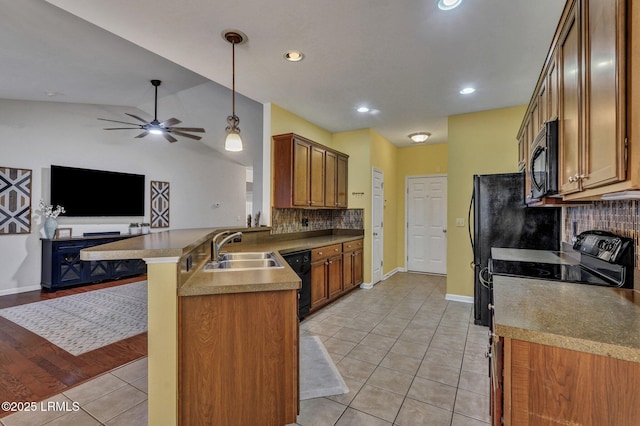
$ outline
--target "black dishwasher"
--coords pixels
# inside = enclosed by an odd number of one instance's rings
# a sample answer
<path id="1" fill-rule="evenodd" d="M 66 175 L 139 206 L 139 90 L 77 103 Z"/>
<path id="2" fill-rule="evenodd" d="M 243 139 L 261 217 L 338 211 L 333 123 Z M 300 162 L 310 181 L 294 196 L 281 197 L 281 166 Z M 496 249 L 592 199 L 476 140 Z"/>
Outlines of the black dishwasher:
<path id="1" fill-rule="evenodd" d="M 299 294 L 298 316 L 301 321 L 310 310 L 311 298 L 311 254 L 310 250 L 305 250 L 281 255 L 285 260 L 302 280 L 302 285 Z"/>

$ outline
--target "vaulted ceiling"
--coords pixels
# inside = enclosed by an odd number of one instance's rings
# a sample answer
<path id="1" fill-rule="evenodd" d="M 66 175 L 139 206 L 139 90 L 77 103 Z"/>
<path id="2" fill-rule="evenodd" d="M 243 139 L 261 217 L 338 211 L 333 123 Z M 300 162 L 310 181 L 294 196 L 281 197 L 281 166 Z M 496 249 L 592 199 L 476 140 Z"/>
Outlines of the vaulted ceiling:
<path id="1" fill-rule="evenodd" d="M 178 1 L 172 0 L 0 0 L 0 56 L 4 73 L 0 83 L 0 98 L 138 106 L 152 98 L 149 78 L 162 78 L 168 93 L 174 93 L 210 80 L 231 88 L 231 47 L 220 35 L 227 29 L 239 29 L 249 37 L 247 42 L 236 47 L 236 89 L 242 94 L 261 103 L 273 102 L 332 132 L 371 128 L 396 145 L 408 145 L 408 133 L 423 131 L 432 132 L 431 143 L 447 142 L 447 116 L 528 103 L 564 4 L 563 0 L 464 0 L 458 8 L 445 12 L 437 8 L 437 0 L 347 0 L 343 1 L 257 0 Z M 291 49 L 303 51 L 305 59 L 294 64 L 283 59 L 283 54 Z M 475 86 L 476 92 L 465 97 L 458 92 L 465 86 Z M 373 111 L 363 114 L 355 111 L 359 105 L 366 105 Z"/>

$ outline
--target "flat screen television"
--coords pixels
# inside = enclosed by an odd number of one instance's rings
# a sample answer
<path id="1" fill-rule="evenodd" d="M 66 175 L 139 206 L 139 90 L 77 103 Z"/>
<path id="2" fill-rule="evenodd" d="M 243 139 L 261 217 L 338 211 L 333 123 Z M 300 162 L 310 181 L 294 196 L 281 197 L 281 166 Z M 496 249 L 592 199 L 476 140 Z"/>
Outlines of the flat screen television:
<path id="1" fill-rule="evenodd" d="M 50 201 L 53 206 L 59 205 L 65 208 L 65 216 L 76 217 L 109 217 L 144 216 L 145 186 L 145 176 L 143 175 L 51 165 L 51 197 Z"/>

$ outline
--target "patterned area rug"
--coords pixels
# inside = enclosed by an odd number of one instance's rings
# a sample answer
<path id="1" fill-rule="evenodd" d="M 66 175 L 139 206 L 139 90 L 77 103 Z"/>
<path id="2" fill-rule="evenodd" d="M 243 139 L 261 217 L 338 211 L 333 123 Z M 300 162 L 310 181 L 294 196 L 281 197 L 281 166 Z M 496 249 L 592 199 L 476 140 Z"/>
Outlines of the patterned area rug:
<path id="1" fill-rule="evenodd" d="M 348 388 L 326 349 L 320 340 L 317 336 L 305 336 L 300 338 L 300 400 L 315 398 L 326 396 L 343 394 L 349 392 Z"/>
<path id="2" fill-rule="evenodd" d="M 147 281 L 143 281 L 124 285 L 7 308 L 0 310 L 1 316 L 40 336 L 70 353 L 76 356 L 147 331 Z"/>

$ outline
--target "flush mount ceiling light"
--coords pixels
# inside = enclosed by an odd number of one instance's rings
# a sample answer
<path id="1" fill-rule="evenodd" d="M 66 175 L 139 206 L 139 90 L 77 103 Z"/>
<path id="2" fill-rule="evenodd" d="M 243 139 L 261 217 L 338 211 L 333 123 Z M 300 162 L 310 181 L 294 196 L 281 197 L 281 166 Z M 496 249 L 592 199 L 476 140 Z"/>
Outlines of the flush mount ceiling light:
<path id="1" fill-rule="evenodd" d="M 438 5 L 438 7 L 442 10 L 449 10 L 453 9 L 461 4 L 462 0 L 439 0 Z"/>
<path id="2" fill-rule="evenodd" d="M 464 95 L 471 94 L 475 92 L 475 89 L 471 87 L 468 87 L 461 89 L 459 93 Z"/>
<path id="3" fill-rule="evenodd" d="M 357 111 L 361 113 L 365 113 L 370 111 L 370 108 L 369 108 L 365 106 L 361 106 L 357 108 Z"/>
<path id="4" fill-rule="evenodd" d="M 409 134 L 408 136 L 412 141 L 412 143 L 424 143 L 431 135 L 431 133 L 425 132 L 417 132 L 415 133 Z"/>
<path id="5" fill-rule="evenodd" d="M 228 126 L 226 128 L 227 136 L 225 142 L 225 150 L 236 152 L 243 150 L 243 144 L 240 136 L 239 119 L 235 114 L 235 45 L 244 43 L 247 38 L 242 32 L 235 30 L 230 30 L 223 33 L 223 38 L 228 42 L 232 44 L 232 115 L 227 117 Z"/>
<path id="6" fill-rule="evenodd" d="M 290 51 L 285 52 L 283 56 L 286 60 L 293 62 L 298 62 L 304 59 L 304 55 L 302 52 L 294 50 L 290 50 Z"/>

